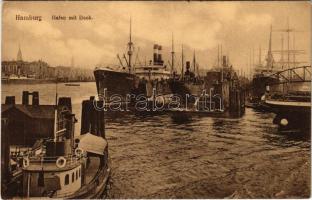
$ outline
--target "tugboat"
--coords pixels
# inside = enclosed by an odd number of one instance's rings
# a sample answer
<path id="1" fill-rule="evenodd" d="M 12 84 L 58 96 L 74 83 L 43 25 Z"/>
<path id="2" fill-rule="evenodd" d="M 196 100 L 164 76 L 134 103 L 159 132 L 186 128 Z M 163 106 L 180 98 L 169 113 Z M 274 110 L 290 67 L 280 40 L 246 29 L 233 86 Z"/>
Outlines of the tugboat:
<path id="1" fill-rule="evenodd" d="M 97 132 L 88 133 L 82 132 L 81 136 L 75 139 L 74 136 L 74 124 L 76 121 L 74 116 L 71 112 L 71 104 L 62 107 L 62 109 L 56 110 L 55 131 L 55 137 L 42 142 L 41 151 L 30 152 L 29 156 L 24 158 L 23 165 L 23 197 L 39 197 L 62 198 L 88 199 L 93 198 L 101 198 L 104 192 L 109 177 L 110 171 L 108 155 L 108 146 L 101 128 L 97 128 Z M 104 123 L 104 119 L 100 117 L 104 115 L 97 115 L 92 121 L 86 122 L 82 121 L 83 124 L 89 123 L 90 130 L 94 130 L 93 125 Z M 89 110 L 91 113 L 100 112 L 93 110 Z M 84 115 L 81 119 L 85 120 Z M 93 98 L 88 101 L 92 102 Z M 84 106 L 82 109 L 85 110 Z"/>
<path id="2" fill-rule="evenodd" d="M 81 135 L 75 138 L 75 131 L 74 126 L 77 121 L 72 111 L 71 98 L 64 97 L 59 99 L 54 111 L 54 124 L 53 137 L 47 138 L 42 138 L 35 143 L 30 151 L 23 155 L 22 164 L 22 173 L 21 190 L 15 194 L 16 198 L 53 198 L 80 199 L 103 198 L 110 174 L 110 170 L 108 152 L 108 145 L 105 138 L 104 127 L 104 115 L 103 111 L 98 111 L 93 108 L 94 97 L 89 100 L 83 102 L 82 113 L 82 124 Z M 43 110 L 45 105 L 37 105 L 35 109 Z"/>

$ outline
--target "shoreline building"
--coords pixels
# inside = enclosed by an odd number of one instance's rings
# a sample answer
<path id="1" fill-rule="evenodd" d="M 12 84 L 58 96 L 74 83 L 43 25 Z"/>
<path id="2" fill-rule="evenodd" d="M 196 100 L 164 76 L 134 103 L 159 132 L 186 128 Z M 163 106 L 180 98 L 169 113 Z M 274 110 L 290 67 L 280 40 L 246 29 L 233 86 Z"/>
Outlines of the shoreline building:
<path id="1" fill-rule="evenodd" d="M 17 53 L 16 60 L 2 61 L 2 65 L 1 69 L 2 75 L 2 80 L 45 80 L 52 81 L 57 79 L 61 81 L 94 81 L 93 72 L 91 69 L 83 69 L 74 67 L 74 62 L 72 57 L 71 66 L 62 66 L 52 67 L 46 62 L 41 59 L 37 61 L 27 61 L 23 60 L 23 56 L 22 52 L 20 44 Z"/>

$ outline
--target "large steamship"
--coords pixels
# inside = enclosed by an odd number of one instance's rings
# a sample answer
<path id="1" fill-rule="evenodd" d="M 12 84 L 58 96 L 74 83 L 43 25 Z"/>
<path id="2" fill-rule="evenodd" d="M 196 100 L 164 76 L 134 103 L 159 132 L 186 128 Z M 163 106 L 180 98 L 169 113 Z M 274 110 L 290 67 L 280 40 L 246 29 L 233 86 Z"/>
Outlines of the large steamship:
<path id="1" fill-rule="evenodd" d="M 172 94 L 169 85 L 169 80 L 171 76 L 171 72 L 169 71 L 162 58 L 162 46 L 154 43 L 154 47 L 153 60 L 150 60 L 148 64 L 142 65 L 137 65 L 135 68 L 135 73 L 136 77 L 140 80 L 139 82 L 139 86 L 141 86 L 138 91 L 141 95 L 142 94 L 146 95 L 146 97 L 151 97 L 154 95 L 161 95 L 163 96 Z"/>
<path id="2" fill-rule="evenodd" d="M 100 99 L 106 102 L 110 102 L 110 96 L 117 95 L 122 96 L 122 101 L 126 101 L 127 94 L 131 94 L 135 88 L 138 88 L 138 83 L 135 74 L 133 73 L 132 60 L 133 50 L 133 46 L 131 34 L 131 20 L 130 23 L 130 35 L 128 45 L 128 53 L 127 51 L 128 60 L 124 54 L 124 58 L 126 61 L 126 66 L 124 66 L 118 54 L 117 56 L 121 65 L 103 66 L 99 66 L 95 68 L 94 73 L 97 89 Z"/>
<path id="3" fill-rule="evenodd" d="M 171 91 L 168 82 L 171 76 L 171 71 L 167 67 L 164 62 L 162 58 L 162 46 L 155 43 L 153 49 L 154 51 L 153 56 L 153 60 L 150 60 L 149 63 L 141 64 L 132 64 L 133 44 L 131 36 L 131 21 L 130 24 L 130 35 L 128 45 L 128 58 L 124 55 L 123 57 L 126 63 L 126 64 L 123 63 L 121 58 L 117 55 L 119 61 L 119 65 L 102 67 L 97 67 L 94 71 L 95 78 L 98 92 L 100 99 L 104 100 L 108 104 L 112 102 L 113 95 L 118 95 L 123 103 L 131 101 L 131 95 L 143 95 L 148 98 L 150 98 L 154 95 L 167 95 L 171 94 Z"/>

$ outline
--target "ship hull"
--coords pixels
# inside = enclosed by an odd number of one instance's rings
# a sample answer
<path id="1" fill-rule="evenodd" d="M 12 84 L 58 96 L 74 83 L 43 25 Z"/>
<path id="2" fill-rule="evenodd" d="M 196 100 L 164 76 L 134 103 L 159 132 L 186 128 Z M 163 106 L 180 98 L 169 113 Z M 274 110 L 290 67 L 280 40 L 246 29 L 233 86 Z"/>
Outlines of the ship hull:
<path id="1" fill-rule="evenodd" d="M 136 82 L 135 75 L 125 72 L 120 72 L 102 69 L 99 69 L 94 71 L 95 80 L 96 80 L 97 91 L 100 98 L 104 98 L 106 102 L 108 102 L 112 101 L 111 96 L 116 95 L 121 96 L 122 100 L 125 101 L 127 96 L 127 95 L 132 94 L 133 91 L 135 87 Z"/>
<path id="2" fill-rule="evenodd" d="M 191 101 L 188 102 L 195 102 L 195 98 L 195 97 L 199 97 L 204 89 L 204 84 L 200 84 L 188 83 L 183 81 L 177 80 L 172 80 L 170 83 L 170 88 L 173 94 L 178 95 L 182 98 L 183 102 L 186 102 L 187 99 Z M 194 98 L 192 98 L 193 96 Z"/>
<path id="3" fill-rule="evenodd" d="M 309 102 L 284 101 L 272 100 L 265 100 L 265 105 L 269 107 L 271 111 L 275 113 L 276 115 L 273 121 L 273 123 L 279 125 L 279 129 L 283 131 L 296 130 L 300 130 L 304 132 L 310 132 L 311 128 L 311 103 Z"/>
<path id="4" fill-rule="evenodd" d="M 278 113 L 294 113 L 309 114 L 311 111 L 311 103 L 309 102 L 295 102 L 281 101 L 267 100 L 266 99 L 265 104 L 271 108 L 273 112 Z"/>
<path id="5" fill-rule="evenodd" d="M 83 187 L 78 191 L 74 194 L 65 198 L 69 199 L 103 199 L 103 198 L 105 195 L 106 190 L 109 183 L 109 179 L 111 171 L 111 170 L 108 164 L 106 167 L 100 168 L 95 176 L 91 182 L 87 185 Z"/>
<path id="6" fill-rule="evenodd" d="M 97 87 L 97 91 L 100 99 L 105 100 L 105 106 L 112 107 L 117 104 L 118 106 L 121 101 L 122 108 L 130 108 L 136 106 L 136 102 L 144 100 L 148 101 L 147 107 L 149 108 L 150 104 L 153 104 L 149 101 L 155 100 L 156 101 L 155 97 L 163 97 L 164 103 L 165 105 L 169 103 L 167 100 L 168 95 L 172 94 L 172 92 L 169 81 L 164 79 L 158 80 L 149 80 L 143 79 L 134 74 L 123 72 L 119 72 L 108 70 L 99 69 L 101 70 L 95 70 L 94 73 Z M 119 109 L 113 109 L 116 111 Z M 118 95 L 118 98 L 115 96 Z"/>

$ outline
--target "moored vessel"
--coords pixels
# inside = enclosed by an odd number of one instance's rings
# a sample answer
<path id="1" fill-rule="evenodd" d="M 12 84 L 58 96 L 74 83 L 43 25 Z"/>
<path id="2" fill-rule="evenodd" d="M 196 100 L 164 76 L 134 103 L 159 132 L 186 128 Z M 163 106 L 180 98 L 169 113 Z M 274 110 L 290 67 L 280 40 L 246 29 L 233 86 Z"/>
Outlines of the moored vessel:
<path id="1" fill-rule="evenodd" d="M 204 78 L 199 75 L 199 66 L 197 62 L 196 61 L 195 50 L 193 56 L 192 67 L 190 61 L 185 62 L 184 58 L 184 54 L 183 47 L 182 45 L 182 54 L 181 58 L 182 58 L 181 62 L 182 64 L 181 68 L 182 68 L 180 76 L 174 75 L 171 80 L 170 85 L 173 94 L 177 94 L 181 97 L 184 104 L 187 102 L 194 103 L 196 102 L 196 98 L 198 98 L 204 95 L 203 93 L 205 88 L 204 82 Z M 185 69 L 184 67 L 185 64 Z"/>
<path id="2" fill-rule="evenodd" d="M 149 63 L 141 64 L 132 64 L 133 46 L 131 31 L 131 20 L 130 22 L 130 35 L 128 45 L 127 57 L 123 54 L 123 58 L 125 61 L 125 65 L 118 54 L 117 57 L 119 61 L 119 65 L 114 65 L 102 67 L 96 67 L 94 72 L 99 98 L 105 102 L 105 106 L 111 105 L 117 102 L 122 104 L 135 103 L 138 99 L 136 98 L 140 95 L 148 102 L 154 100 L 156 95 L 168 99 L 171 93 L 169 81 L 171 74 L 162 58 L 162 46 L 157 44 L 154 45 L 153 59 Z"/>
<path id="3" fill-rule="evenodd" d="M 6 182 L 8 189 L 2 192 L 2 196 L 9 198 L 69 198 L 79 199 L 102 198 L 109 180 L 110 172 L 110 163 L 108 153 L 108 146 L 104 132 L 104 116 L 103 111 L 88 108 L 88 114 L 94 116 L 88 119 L 82 115 L 82 123 L 85 129 L 81 131 L 81 135 L 75 138 L 75 124 L 77 121 L 72 111 L 71 99 L 67 97 L 60 97 L 56 105 L 39 105 L 39 92 L 23 92 L 23 105 L 15 104 L 15 98 L 11 97 L 7 97 L 6 104 L 1 106 L 6 110 L 1 114 L 7 121 L 7 128 L 5 132 L 9 138 L 5 141 L 12 143 L 15 139 L 11 138 L 18 128 L 14 126 L 17 123 L 24 127 L 26 135 L 30 140 L 20 140 L 25 145 L 33 145 L 14 157 L 8 151 L 5 162 L 9 164 Z M 28 105 L 28 96 L 33 95 L 33 105 Z M 16 120 L 13 113 L 20 113 L 20 118 Z M 12 166 L 18 163 L 14 172 Z M 88 100 L 89 104 L 93 104 L 93 100 Z M 11 190 L 11 186 L 17 189 L 15 191 Z M 86 106 L 84 102 L 83 109 L 84 111 Z M 36 131 L 46 131 L 44 133 Z M 24 119 L 23 114 L 27 115 Z"/>
<path id="4" fill-rule="evenodd" d="M 264 65 L 262 64 L 261 59 L 261 48 L 259 51 L 259 62 L 254 68 L 254 73 L 251 82 L 251 93 L 248 99 L 247 100 L 247 104 L 251 107 L 260 110 L 264 111 L 268 109 L 267 108 L 263 103 L 265 103 L 261 99 L 261 98 L 265 93 L 266 89 L 266 85 L 277 83 L 280 81 L 271 75 L 276 72 L 280 70 L 280 66 L 276 65 L 276 64 L 273 57 L 272 50 L 272 27 L 271 25 L 270 32 L 269 41 L 269 45 L 267 54 L 266 59 L 266 64 Z"/>
<path id="5" fill-rule="evenodd" d="M 123 57 L 126 62 L 126 67 L 123 63 L 118 54 L 117 56 L 119 60 L 120 64 L 121 65 L 99 66 L 95 68 L 94 73 L 97 89 L 98 94 L 100 99 L 105 101 L 103 102 L 108 103 L 114 101 L 110 98 L 116 96 L 120 97 L 123 103 L 128 101 L 127 96 L 131 94 L 134 89 L 138 87 L 138 82 L 134 73 L 133 72 L 132 56 L 133 54 L 133 45 L 131 31 L 131 18 L 130 21 L 130 33 L 129 38 L 127 56 L 128 54 L 128 60 L 124 53 Z"/>
<path id="6" fill-rule="evenodd" d="M 309 131 L 311 128 L 310 121 L 311 123 L 311 66 L 301 66 L 281 71 L 277 73 L 272 75 L 281 81 L 277 84 L 272 84 L 267 86 L 266 94 L 264 99 L 265 105 L 269 107 L 271 111 L 275 113 L 276 115 L 272 123 L 279 125 L 280 130 L 294 130 Z"/>

